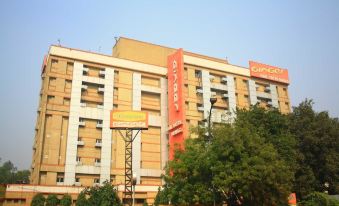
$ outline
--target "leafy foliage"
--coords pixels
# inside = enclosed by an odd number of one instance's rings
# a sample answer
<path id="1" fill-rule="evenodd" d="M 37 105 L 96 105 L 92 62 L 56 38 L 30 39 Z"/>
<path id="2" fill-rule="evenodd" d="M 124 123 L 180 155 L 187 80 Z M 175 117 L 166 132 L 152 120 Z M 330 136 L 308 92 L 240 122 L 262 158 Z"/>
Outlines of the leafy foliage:
<path id="1" fill-rule="evenodd" d="M 49 194 L 46 200 L 46 206 L 57 206 L 59 202 L 59 200 L 55 194 L 51 194 L 50 196 Z"/>
<path id="2" fill-rule="evenodd" d="M 70 195 L 66 194 L 64 194 L 64 195 L 60 201 L 60 205 L 63 206 L 71 206 L 72 204 L 72 199 Z"/>
<path id="3" fill-rule="evenodd" d="M 230 204 L 241 201 L 248 205 L 285 205 L 292 186 L 295 163 L 295 142 L 293 136 L 289 132 L 288 117 L 275 110 L 265 110 L 258 107 L 254 107 L 249 111 L 242 110 L 238 112 L 238 117 L 236 121 L 233 125 L 226 124 L 213 128 L 213 138 L 211 142 L 206 142 L 204 136 L 205 130 L 198 130 L 199 137 L 195 139 L 188 139 L 185 143 L 185 151 L 177 151 L 174 160 L 169 162 L 166 175 L 164 177 L 166 183 L 163 190 L 157 196 L 156 202 L 165 201 L 167 197 L 173 205 L 191 205 L 195 204 L 212 205 L 214 201 L 219 204 L 225 201 Z"/>
<path id="4" fill-rule="evenodd" d="M 121 205 L 121 202 L 118 196 L 117 191 L 108 181 L 104 182 L 103 186 L 98 187 L 94 187 L 88 188 L 81 192 L 78 197 L 77 204 L 77 205 L 86 206 L 98 206 L 96 205 L 102 206 L 106 206 Z"/>
<path id="5" fill-rule="evenodd" d="M 298 157 L 297 155 L 298 167 L 295 176 L 295 190 L 298 196 L 302 198 L 314 191 L 322 192 L 325 190 L 324 186 L 325 182 L 329 183 L 328 194 L 335 194 L 339 193 L 339 121 L 335 118 L 330 118 L 327 112 L 322 112 L 318 113 L 313 110 L 313 100 L 306 100 L 297 107 L 296 106 L 290 116 L 290 130 L 296 137 L 298 149 Z"/>
<path id="6" fill-rule="evenodd" d="M 4 162 L 0 168 L 0 184 L 4 184 L 23 183 L 29 183 L 29 178 L 30 172 L 27 170 L 23 170 L 17 171 L 17 169 L 11 161 L 6 161 L 8 162 Z"/>
<path id="7" fill-rule="evenodd" d="M 298 205 L 303 206 L 339 206 L 339 201 L 333 198 L 326 194 L 317 192 L 315 192 L 310 194 L 305 197 L 305 200 L 301 201 Z"/>
<path id="8" fill-rule="evenodd" d="M 40 193 L 39 193 L 35 195 L 32 200 L 31 205 L 32 206 L 44 206 L 45 204 L 45 200 L 46 200 L 44 196 Z"/>

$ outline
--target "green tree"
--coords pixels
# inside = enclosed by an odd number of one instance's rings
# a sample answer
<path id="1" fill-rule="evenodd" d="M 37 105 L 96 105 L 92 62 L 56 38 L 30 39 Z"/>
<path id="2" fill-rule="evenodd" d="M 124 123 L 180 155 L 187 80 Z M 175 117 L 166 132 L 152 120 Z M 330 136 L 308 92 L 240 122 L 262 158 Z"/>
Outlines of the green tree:
<path id="1" fill-rule="evenodd" d="M 76 202 L 76 206 L 87 206 L 89 205 L 88 201 L 86 197 L 86 190 L 83 191 L 79 194 Z"/>
<path id="2" fill-rule="evenodd" d="M 295 176 L 295 185 L 294 187 L 298 197 L 302 199 L 308 194 L 315 191 L 323 192 L 325 190 L 324 186 L 325 182 L 329 183 L 328 194 L 335 194 L 339 193 L 339 123 L 337 118 L 330 118 L 328 112 L 320 112 L 318 113 L 313 110 L 313 100 L 305 100 L 304 102 L 300 103 L 298 107 L 295 107 L 290 115 L 290 130 L 296 137 L 298 149 L 298 157 L 297 155 L 298 167 Z"/>
<path id="3" fill-rule="evenodd" d="M 79 206 L 82 201 L 85 205 L 96 206 L 106 206 L 121 205 L 121 202 L 118 196 L 117 191 L 107 180 L 106 182 L 104 182 L 103 186 L 97 187 L 93 187 L 86 189 L 79 194 L 78 199 L 79 201 L 79 197 L 81 202 L 80 201 Z M 86 199 L 86 194 L 90 198 Z"/>
<path id="4" fill-rule="evenodd" d="M 289 131 L 288 117 L 275 110 L 264 110 L 258 107 L 253 107 L 248 111 L 242 110 L 238 111 L 238 117 L 233 125 L 223 124 L 212 129 L 213 138 L 211 142 L 206 142 L 205 134 L 206 130 L 197 128 L 198 138 L 194 139 L 189 139 L 185 141 L 185 151 L 176 151 L 174 160 L 169 162 L 166 175 L 164 177 L 166 183 L 163 190 L 157 196 L 159 200 L 164 199 L 163 194 L 175 205 L 192 205 L 197 203 L 205 205 L 212 205 L 214 201 L 219 205 L 222 201 L 226 201 L 230 204 L 237 201 L 243 201 L 247 205 L 286 205 L 288 196 L 291 191 L 294 173 L 296 165 L 295 156 L 296 143 L 292 135 Z"/>
<path id="5" fill-rule="evenodd" d="M 35 195 L 32 200 L 31 205 L 32 206 L 44 206 L 45 204 L 45 200 L 46 200 L 44 196 L 40 193 L 39 193 Z"/>
<path id="6" fill-rule="evenodd" d="M 64 194 L 61 200 L 60 201 L 60 205 L 63 206 L 71 206 L 72 204 L 72 199 L 70 195 L 68 194 Z"/>
<path id="7" fill-rule="evenodd" d="M 57 206 L 59 202 L 59 200 L 55 194 L 52 194 L 48 195 L 48 196 L 46 200 L 46 206 Z"/>
<path id="8" fill-rule="evenodd" d="M 17 169 L 11 161 L 6 161 L 8 162 L 4 162 L 0 167 L 0 184 L 4 184 L 23 183 L 29 183 L 29 178 L 30 172 L 27 170 L 21 170 L 17 171 Z"/>
<path id="9" fill-rule="evenodd" d="M 339 201 L 333 198 L 326 194 L 317 192 L 315 192 L 306 196 L 304 200 L 298 203 L 298 205 L 303 206 L 339 206 Z"/>

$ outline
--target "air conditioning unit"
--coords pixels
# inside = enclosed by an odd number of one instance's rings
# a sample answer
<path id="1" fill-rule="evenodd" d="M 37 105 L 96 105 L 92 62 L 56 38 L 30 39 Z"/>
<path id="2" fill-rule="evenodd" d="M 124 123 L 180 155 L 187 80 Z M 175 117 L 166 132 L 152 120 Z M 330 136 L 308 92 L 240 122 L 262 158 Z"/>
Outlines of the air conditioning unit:
<path id="1" fill-rule="evenodd" d="M 99 167 L 101 166 L 101 163 L 100 162 L 96 162 L 95 161 L 94 166 Z"/>
<path id="2" fill-rule="evenodd" d="M 77 186 L 81 186 L 81 182 L 75 182 L 74 185 Z"/>
<path id="3" fill-rule="evenodd" d="M 266 92 L 270 92 L 271 90 L 269 86 L 266 86 L 264 91 Z"/>
<path id="4" fill-rule="evenodd" d="M 201 107 L 197 107 L 198 111 L 204 111 L 204 107 L 200 106 Z"/>
<path id="5" fill-rule="evenodd" d="M 267 102 L 268 107 L 269 106 L 273 106 L 273 105 L 272 101 L 268 101 L 270 102 Z"/>
<path id="6" fill-rule="evenodd" d="M 99 187 L 100 185 L 100 183 L 93 183 L 93 187 Z"/>
<path id="7" fill-rule="evenodd" d="M 95 145 L 95 147 L 102 147 L 102 142 L 96 142 Z"/>
<path id="8" fill-rule="evenodd" d="M 98 128 L 102 128 L 103 127 L 103 123 L 101 122 L 97 122 L 96 128 L 97 127 Z"/>
<path id="9" fill-rule="evenodd" d="M 99 109 L 103 109 L 105 107 L 102 105 L 97 105 L 98 110 Z"/>
<path id="10" fill-rule="evenodd" d="M 86 107 L 86 103 L 82 102 L 80 104 L 81 107 Z"/>
<path id="11" fill-rule="evenodd" d="M 222 77 L 221 80 L 222 83 L 227 83 L 227 77 Z"/>
<path id="12" fill-rule="evenodd" d="M 226 99 L 227 98 L 230 96 L 226 93 L 224 93 L 223 95 L 222 93 L 222 98 Z"/>
<path id="13" fill-rule="evenodd" d="M 216 92 L 212 91 L 211 94 L 211 96 L 216 96 Z"/>
<path id="14" fill-rule="evenodd" d="M 99 87 L 98 90 L 99 93 L 104 93 L 104 89 L 105 91 L 104 87 Z"/>
<path id="15" fill-rule="evenodd" d="M 85 122 L 83 121 L 79 121 L 79 126 L 85 126 Z"/>
<path id="16" fill-rule="evenodd" d="M 87 90 L 88 88 L 88 86 L 86 85 L 81 85 L 81 89 L 83 90 Z"/>
<path id="17" fill-rule="evenodd" d="M 77 141 L 77 145 L 80 146 L 84 146 L 84 141 Z"/>
<path id="18" fill-rule="evenodd" d="M 203 89 L 197 89 L 196 92 L 200 94 L 203 94 Z"/>
<path id="19" fill-rule="evenodd" d="M 214 80 L 215 78 L 215 76 L 211 75 L 209 76 L 210 80 Z"/>
<path id="20" fill-rule="evenodd" d="M 99 76 L 104 77 L 105 75 L 105 71 L 104 70 L 100 70 L 99 72 Z"/>
<path id="21" fill-rule="evenodd" d="M 76 164 L 77 166 L 81 166 L 82 164 L 82 162 L 81 161 L 77 161 Z"/>

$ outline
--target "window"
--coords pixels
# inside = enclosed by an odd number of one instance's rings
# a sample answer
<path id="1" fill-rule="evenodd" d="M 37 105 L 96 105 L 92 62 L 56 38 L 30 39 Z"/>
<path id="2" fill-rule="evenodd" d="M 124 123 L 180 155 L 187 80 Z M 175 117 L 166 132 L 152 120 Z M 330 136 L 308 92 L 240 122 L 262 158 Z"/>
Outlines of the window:
<path id="1" fill-rule="evenodd" d="M 102 143 L 102 140 L 100 139 L 96 139 L 96 143 Z"/>
<path id="2" fill-rule="evenodd" d="M 77 162 L 81 162 L 81 157 L 78 157 L 77 155 L 76 160 Z"/>
<path id="3" fill-rule="evenodd" d="M 97 158 L 95 159 L 95 163 L 100 163 L 101 161 L 101 159 Z"/>
<path id="4" fill-rule="evenodd" d="M 94 183 L 100 183 L 100 179 L 96 178 L 94 179 Z"/>
<path id="5" fill-rule="evenodd" d="M 57 178 L 56 182 L 60 183 L 64 182 L 64 177 L 57 177 Z"/>
<path id="6" fill-rule="evenodd" d="M 55 96 L 49 95 L 47 97 L 47 103 L 54 103 Z"/>
<path id="7" fill-rule="evenodd" d="M 201 78 L 201 71 L 199 70 L 195 70 L 195 78 Z"/>
<path id="8" fill-rule="evenodd" d="M 75 182 L 80 182 L 80 178 L 76 177 L 78 178 L 75 178 Z"/>

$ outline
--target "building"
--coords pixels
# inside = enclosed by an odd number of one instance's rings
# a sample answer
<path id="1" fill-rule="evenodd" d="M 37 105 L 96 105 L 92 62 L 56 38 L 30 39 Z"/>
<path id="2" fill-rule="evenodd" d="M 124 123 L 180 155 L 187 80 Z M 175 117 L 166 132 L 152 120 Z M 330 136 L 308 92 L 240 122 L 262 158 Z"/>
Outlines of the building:
<path id="1" fill-rule="evenodd" d="M 41 72 L 41 90 L 34 138 L 31 183 L 35 185 L 68 187 L 73 186 L 80 187 L 98 185 L 107 180 L 117 185 L 124 185 L 124 142 L 117 131 L 109 128 L 110 110 L 132 110 L 147 111 L 149 115 L 149 129 L 141 132 L 133 142 L 133 171 L 137 176 L 136 197 L 140 203 L 146 199 L 148 203 L 152 203 L 158 189 L 163 184 L 160 177 L 168 159 L 172 157 L 174 143 L 181 143 L 188 135 L 187 131 L 189 127 L 205 124 L 203 120 L 208 118 L 210 105 L 210 96 L 218 97 L 212 115 L 212 122 L 232 122 L 236 108 L 247 108 L 257 103 L 264 107 L 276 107 L 283 113 L 290 113 L 290 102 L 288 94 L 288 75 L 287 70 L 250 61 L 249 68 L 232 65 L 228 61 L 170 48 L 121 37 L 113 48 L 112 56 L 105 55 L 58 46 L 51 46 L 49 52 L 45 57 Z"/>

